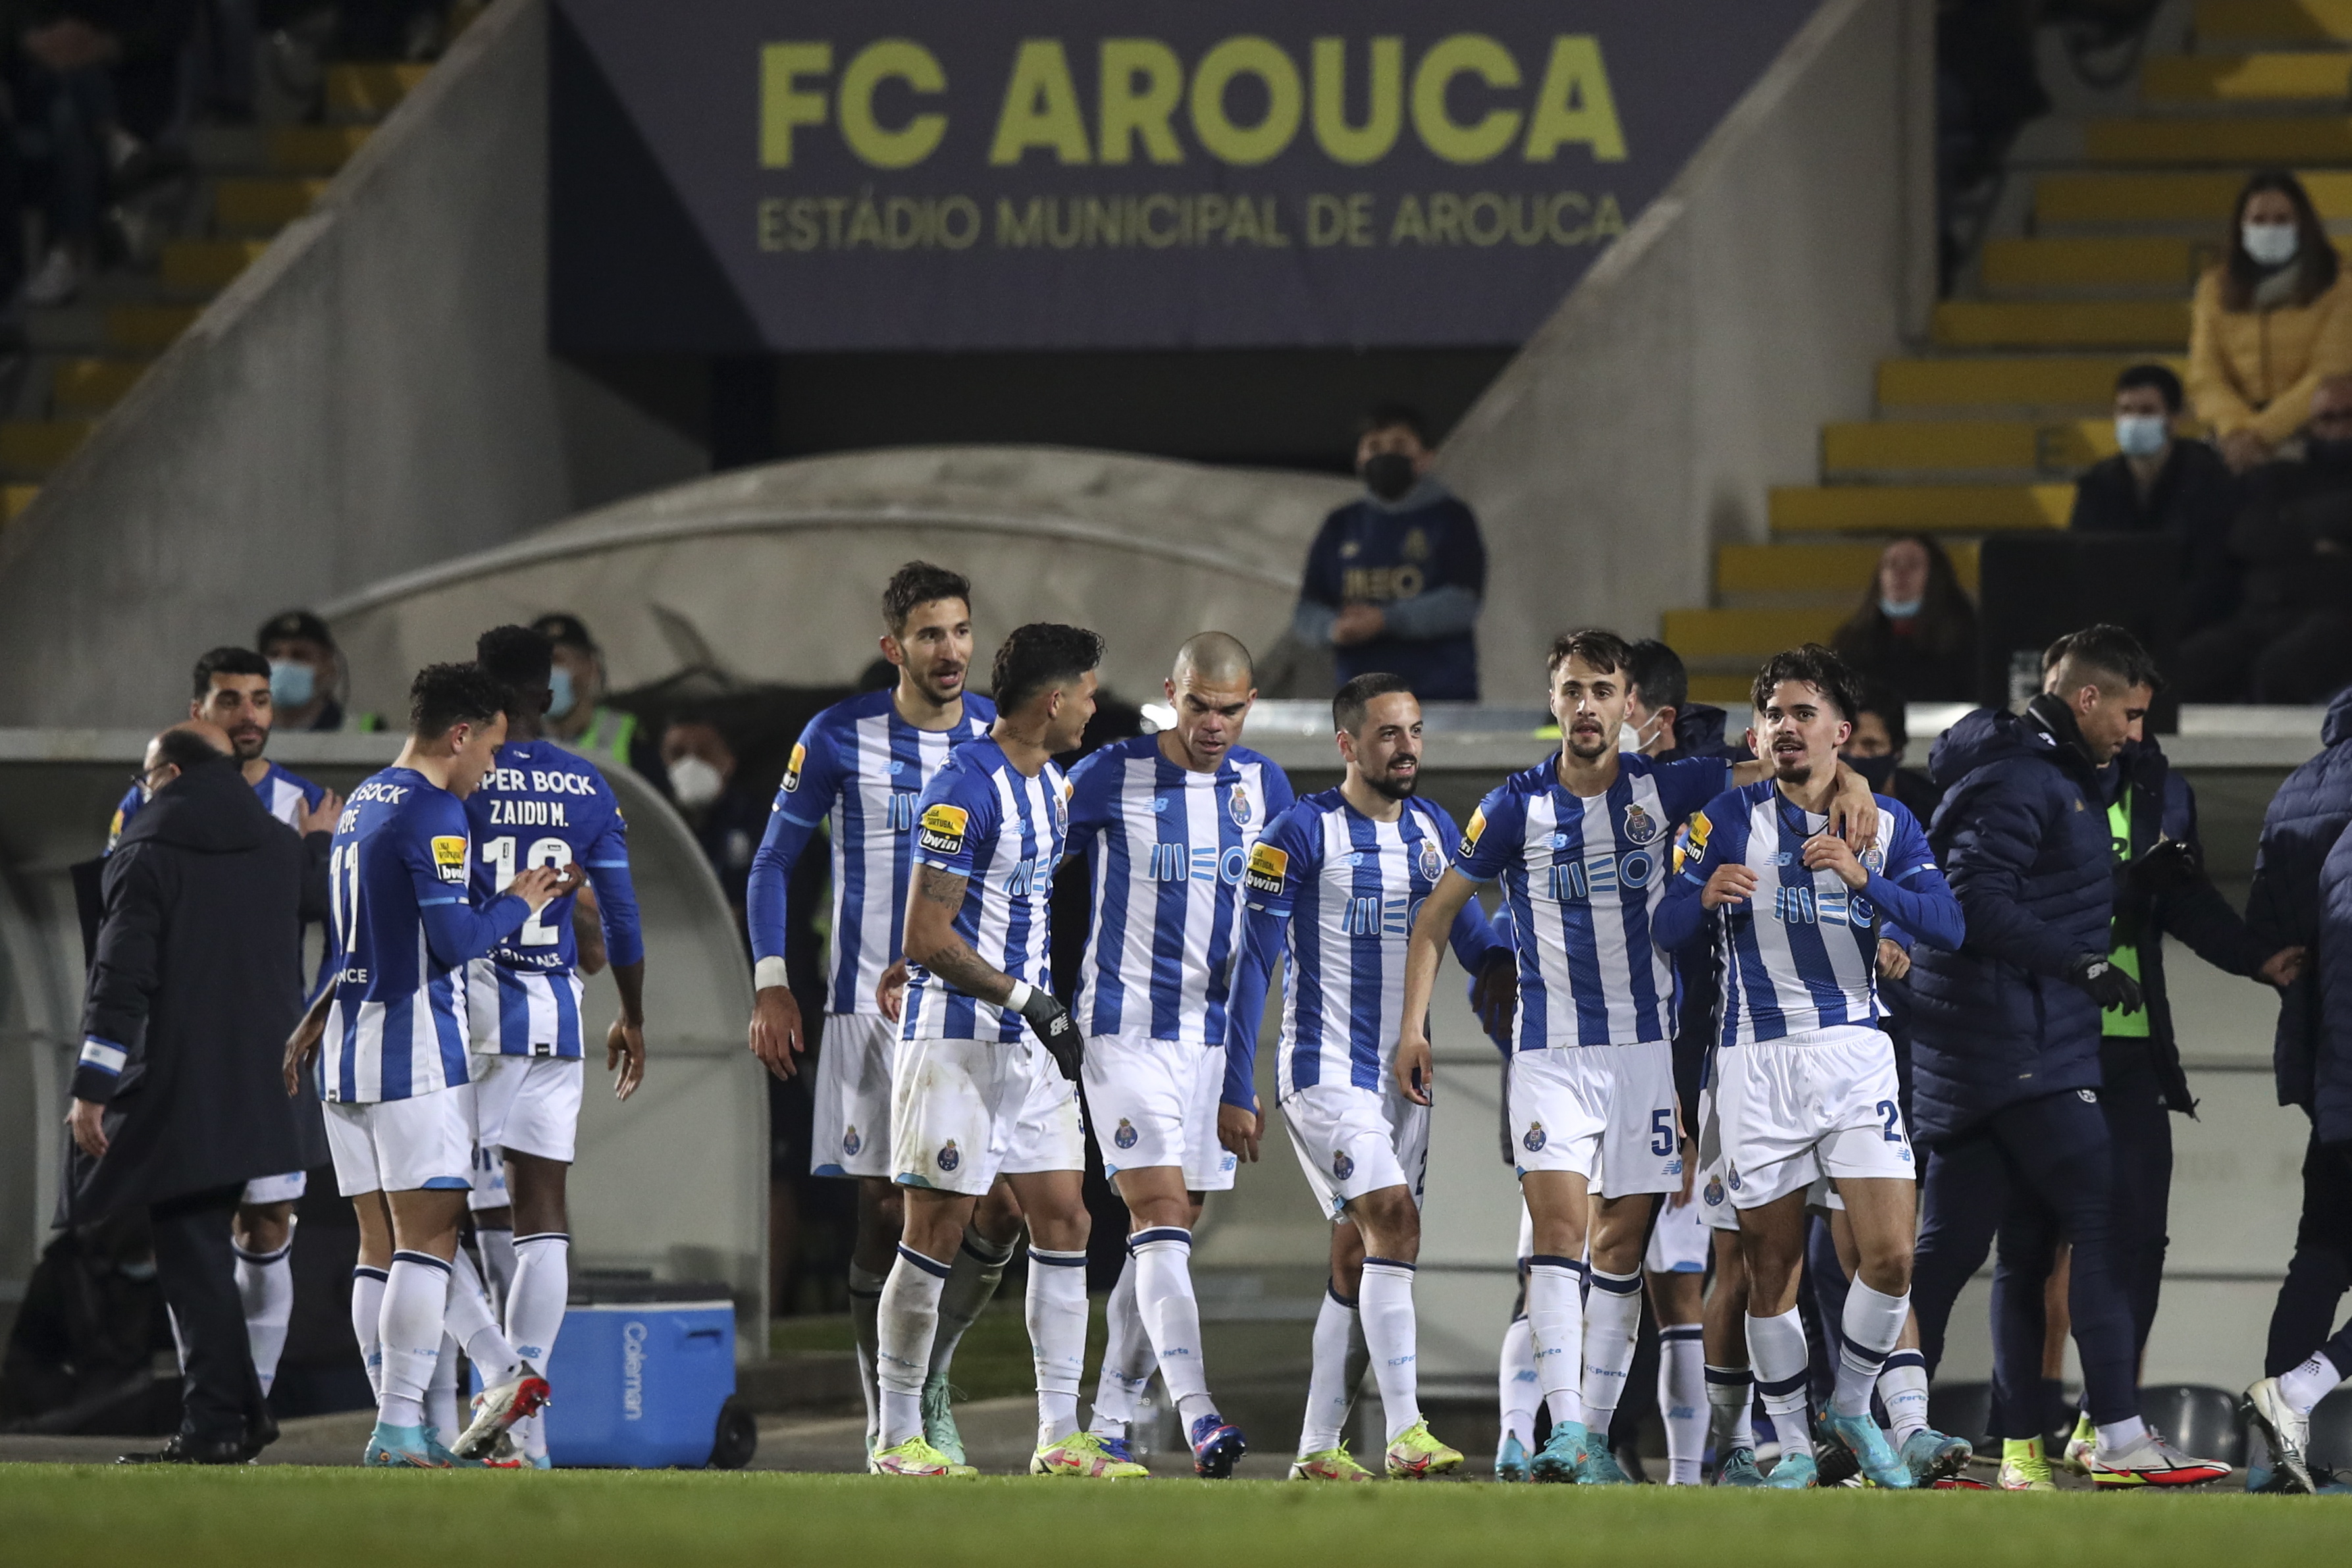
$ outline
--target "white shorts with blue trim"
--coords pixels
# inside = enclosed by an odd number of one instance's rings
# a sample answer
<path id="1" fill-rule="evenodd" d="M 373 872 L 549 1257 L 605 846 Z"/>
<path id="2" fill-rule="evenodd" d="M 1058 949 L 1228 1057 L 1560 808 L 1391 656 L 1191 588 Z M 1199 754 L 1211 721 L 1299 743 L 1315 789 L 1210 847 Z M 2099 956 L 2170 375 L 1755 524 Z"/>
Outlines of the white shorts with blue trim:
<path id="1" fill-rule="evenodd" d="M 307 1190 L 307 1173 L 299 1171 L 284 1174 L 252 1179 L 247 1183 L 240 1202 L 247 1206 L 299 1201 Z"/>
<path id="2" fill-rule="evenodd" d="M 1510 1076 L 1510 1121 L 1518 1172 L 1569 1171 L 1582 1174 L 1592 1190 L 1606 1197 L 1675 1191 L 1681 1185 L 1682 1166 L 1671 1048 L 1664 1040 L 1627 1045 L 1550 1047 L 1517 1054 Z"/>
<path id="3" fill-rule="evenodd" d="M 821 1177 L 891 1177 L 892 1075 L 899 1026 L 879 1015 L 827 1015 L 824 1016 L 812 1095 L 811 1173 Z"/>
<path id="4" fill-rule="evenodd" d="M 577 1127 L 583 1092 L 584 1067 L 582 1059 L 503 1056 L 476 1059 L 476 1142 L 483 1151 L 515 1152 L 570 1164 L 575 1158 Z"/>
<path id="5" fill-rule="evenodd" d="M 1077 1094 L 1043 1047 L 1028 1040 L 1008 1043 L 945 1039 L 901 1040 L 893 1068 L 891 1167 L 896 1183 L 973 1195 L 987 1194 L 998 1175 L 1085 1169 L 1084 1137 Z"/>
<path id="6" fill-rule="evenodd" d="M 484 1146 L 478 1141 L 473 1150 L 471 1164 L 472 1189 L 468 1200 L 468 1209 L 476 1214 L 509 1207 L 511 1202 L 507 1182 L 502 1153 L 496 1146 Z"/>
<path id="7" fill-rule="evenodd" d="M 365 1102 L 330 1101 L 324 1105 L 324 1125 L 341 1194 L 350 1197 L 374 1191 L 401 1192 L 432 1188 L 468 1191 L 475 1137 L 473 1084 L 456 1085 L 403 1100 Z"/>
<path id="8" fill-rule="evenodd" d="M 1217 1124 L 1227 1059 L 1223 1048 L 1139 1037 L 1101 1036 L 1087 1039 L 1082 1074 L 1087 1107 L 1108 1179 L 1122 1170 L 1180 1166 L 1189 1192 L 1224 1191 L 1234 1187 L 1238 1161 L 1218 1142 Z"/>
<path id="9" fill-rule="evenodd" d="M 1411 1101 L 1391 1084 L 1384 1089 L 1367 1089 L 1345 1082 L 1307 1084 L 1282 1097 L 1278 1106 L 1308 1184 L 1327 1218 L 1344 1218 L 1346 1203 L 1367 1194 L 1398 1186 L 1407 1186 L 1416 1205 L 1422 1202 L 1429 1142 L 1431 1109 Z"/>
<path id="10" fill-rule="evenodd" d="M 1670 1202 L 1660 1206 L 1644 1257 L 1643 1269 L 1651 1273 L 1704 1273 L 1708 1264 L 1711 1248 L 1708 1222 L 1699 1193 L 1695 1187 L 1691 1201 L 1676 1208 Z"/>
<path id="11" fill-rule="evenodd" d="M 1761 1206 L 1824 1177 L 1916 1179 L 1915 1160 L 1899 1109 L 1898 1084 L 1891 1038 L 1873 1026 L 1840 1025 L 1777 1040 L 1743 1044 L 1716 1053 L 1717 1137 L 1730 1203 L 1740 1210 Z"/>

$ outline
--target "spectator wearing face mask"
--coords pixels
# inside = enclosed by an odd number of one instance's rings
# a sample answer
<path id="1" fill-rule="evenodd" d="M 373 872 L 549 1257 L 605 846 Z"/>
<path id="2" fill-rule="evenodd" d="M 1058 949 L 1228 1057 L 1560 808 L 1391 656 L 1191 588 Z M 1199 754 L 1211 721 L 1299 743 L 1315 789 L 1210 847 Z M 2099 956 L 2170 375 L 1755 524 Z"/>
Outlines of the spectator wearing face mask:
<path id="1" fill-rule="evenodd" d="M 2184 394 L 2180 379 L 2162 364 L 2144 363 L 2127 367 L 2116 380 L 2113 417 L 2119 452 L 2088 468 L 2078 481 L 2069 528 L 2077 532 L 2168 535 L 2182 542 L 2183 633 L 2220 621 L 2235 608 L 2235 574 L 2226 552 L 2230 530 L 2242 500 L 2241 485 L 2219 453 L 2202 440 L 2177 437 L 2172 427 L 2182 410 Z"/>
<path id="2" fill-rule="evenodd" d="M 1362 423 L 1355 466 L 1368 493 L 1330 514 L 1310 549 L 1292 630 L 1299 643 L 1333 647 L 1339 683 L 1373 671 L 1397 674 L 1424 700 L 1476 701 L 1479 688 L 1474 628 L 1486 588 L 1486 559 L 1478 524 L 1471 510 L 1428 471 L 1433 460 L 1426 423 L 1416 411 L 1395 404 L 1374 408 Z"/>
<path id="3" fill-rule="evenodd" d="M 551 703 L 544 726 L 548 737 L 608 772 L 618 767 L 632 768 L 658 788 L 667 789 L 667 777 L 657 741 L 643 727 L 635 714 L 604 703 L 607 684 L 602 652 L 579 617 L 567 612 L 550 612 L 532 621 L 530 628 L 548 637 L 553 646 L 551 677 Z"/>
<path id="4" fill-rule="evenodd" d="M 370 712 L 348 713 L 341 698 L 347 686 L 347 668 L 325 621 L 312 611 L 293 608 L 270 618 L 259 630 L 255 645 L 270 667 L 270 696 L 276 715 L 274 727 L 279 733 L 341 731 L 374 731 L 384 728 L 380 716 Z"/>
<path id="5" fill-rule="evenodd" d="M 2300 181 L 2283 170 L 2266 170 L 2252 175 L 2238 199 L 2226 258 L 2205 272 L 2194 293 L 2188 386 L 2197 416 L 2215 427 L 2221 454 L 2233 470 L 2243 474 L 2263 461 L 2302 427 L 2320 381 L 2352 370 L 2352 305 L 2333 244 Z"/>
<path id="6" fill-rule="evenodd" d="M 2248 477 L 2248 498 L 2229 535 L 2229 553 L 2243 575 L 2240 607 L 2232 616 L 2182 641 L 2180 692 L 2185 702 L 2321 703 L 2352 679 L 2352 374 L 2323 381 L 2313 397 L 2302 458 L 2267 463 Z"/>
<path id="7" fill-rule="evenodd" d="M 725 733 L 713 722 L 699 717 L 674 718 L 663 731 L 658 751 L 669 793 L 691 828 L 719 880 L 740 928 L 743 926 L 750 867 L 767 826 L 768 802 L 738 784 L 738 757 Z"/>
<path id="8" fill-rule="evenodd" d="M 1872 583 L 1855 614 L 1833 635 L 1833 649 L 1869 683 L 1884 683 L 1907 701 L 1957 701 L 1972 700 L 1976 684 L 1977 634 L 1975 611 L 1944 549 L 1931 538 L 1916 534 L 1895 539 L 1883 552 Z"/>

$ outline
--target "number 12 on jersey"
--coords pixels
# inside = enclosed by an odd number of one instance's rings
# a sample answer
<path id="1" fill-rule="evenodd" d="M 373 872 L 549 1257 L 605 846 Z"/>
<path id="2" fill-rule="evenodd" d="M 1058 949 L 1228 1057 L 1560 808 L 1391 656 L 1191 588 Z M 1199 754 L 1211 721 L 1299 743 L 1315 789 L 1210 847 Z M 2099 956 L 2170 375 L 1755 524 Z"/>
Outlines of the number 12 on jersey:
<path id="1" fill-rule="evenodd" d="M 572 864 L 572 847 L 563 839 L 547 837 L 532 842 L 518 861 L 518 839 L 513 836 L 503 836 L 485 841 L 479 848 L 482 861 L 495 868 L 495 890 L 504 892 L 520 870 L 541 866 L 561 870 Z M 520 929 L 516 941 L 518 946 L 553 946 L 559 942 L 559 931 L 541 923 L 551 904 L 532 914 Z"/>

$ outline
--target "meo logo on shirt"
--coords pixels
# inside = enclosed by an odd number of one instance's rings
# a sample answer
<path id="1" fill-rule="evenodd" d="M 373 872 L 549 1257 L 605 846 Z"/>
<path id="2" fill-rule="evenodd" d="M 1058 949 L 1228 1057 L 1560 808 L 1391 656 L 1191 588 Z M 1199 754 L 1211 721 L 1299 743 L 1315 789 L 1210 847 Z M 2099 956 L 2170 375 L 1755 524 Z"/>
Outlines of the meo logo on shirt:
<path id="1" fill-rule="evenodd" d="M 945 804 L 935 804 L 922 812 L 918 844 L 921 849 L 940 854 L 957 854 L 962 849 L 968 826 L 968 812 L 963 808 Z"/>
<path id="2" fill-rule="evenodd" d="M 1254 846 L 1250 854 L 1244 879 L 1245 887 L 1251 890 L 1274 895 L 1281 893 L 1286 875 L 1287 851 L 1266 844 Z"/>
<path id="3" fill-rule="evenodd" d="M 467 840 L 461 837 L 440 836 L 431 838 L 431 851 L 438 878 L 446 882 L 464 883 L 467 879 Z"/>

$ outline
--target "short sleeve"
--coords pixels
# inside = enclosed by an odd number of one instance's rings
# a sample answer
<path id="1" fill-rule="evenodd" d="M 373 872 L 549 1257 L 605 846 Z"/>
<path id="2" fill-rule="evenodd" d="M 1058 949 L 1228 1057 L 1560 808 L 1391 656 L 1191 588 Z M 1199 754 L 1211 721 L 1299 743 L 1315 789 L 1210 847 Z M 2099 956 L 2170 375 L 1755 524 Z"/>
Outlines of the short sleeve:
<path id="1" fill-rule="evenodd" d="M 807 724 L 792 752 L 772 809 L 803 826 L 815 826 L 826 817 L 840 788 L 844 773 L 840 748 L 835 742 L 823 714 Z"/>
<path id="2" fill-rule="evenodd" d="M 1313 812 L 1293 808 L 1276 819 L 1250 851 L 1244 872 L 1244 895 L 1250 908 L 1287 918 L 1295 907 L 1298 892 L 1319 870 L 1316 850 L 1320 836 L 1312 831 Z"/>
<path id="3" fill-rule="evenodd" d="M 463 805 L 454 797 L 418 802 L 400 818 L 394 848 L 407 870 L 419 908 L 467 900 L 470 871 L 470 836 Z"/>
<path id="4" fill-rule="evenodd" d="M 1295 791 L 1284 770 L 1270 760 L 1265 760 L 1261 769 L 1261 786 L 1265 798 L 1262 804 L 1265 818 L 1270 823 L 1294 806 L 1297 799 Z"/>
<path id="5" fill-rule="evenodd" d="M 596 775 L 604 818 L 597 833 L 586 847 L 583 863 L 591 868 L 625 868 L 628 864 L 627 823 L 611 786 L 600 773 Z"/>
<path id="6" fill-rule="evenodd" d="M 1454 859 L 1454 868 L 1469 879 L 1481 882 L 1492 880 L 1507 868 L 1524 837 L 1525 797 L 1507 785 L 1490 792 L 1474 812 L 1460 838 Z"/>
<path id="7" fill-rule="evenodd" d="M 935 775 L 918 800 L 915 828 L 915 858 L 923 865 L 958 876 L 969 877 L 975 864 L 980 842 L 992 837 L 998 824 L 995 793 L 986 777 L 953 765 L 952 761 Z"/>

